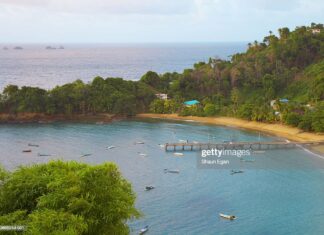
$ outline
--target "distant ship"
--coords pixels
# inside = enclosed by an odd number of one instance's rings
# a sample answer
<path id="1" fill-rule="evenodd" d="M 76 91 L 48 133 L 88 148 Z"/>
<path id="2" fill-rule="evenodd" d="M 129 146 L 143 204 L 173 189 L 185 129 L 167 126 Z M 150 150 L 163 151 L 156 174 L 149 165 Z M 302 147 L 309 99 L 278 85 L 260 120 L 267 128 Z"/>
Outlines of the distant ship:
<path id="1" fill-rule="evenodd" d="M 50 46 L 48 46 L 44 49 L 51 50 L 55 50 L 57 48 Z"/>
<path id="2" fill-rule="evenodd" d="M 62 46 L 60 46 L 59 49 L 66 49 Z"/>
<path id="3" fill-rule="evenodd" d="M 3 50 L 9 50 L 9 48 L 7 47 L 3 47 Z"/>
<path id="4" fill-rule="evenodd" d="M 23 48 L 19 46 L 13 48 L 16 50 L 23 50 Z"/>

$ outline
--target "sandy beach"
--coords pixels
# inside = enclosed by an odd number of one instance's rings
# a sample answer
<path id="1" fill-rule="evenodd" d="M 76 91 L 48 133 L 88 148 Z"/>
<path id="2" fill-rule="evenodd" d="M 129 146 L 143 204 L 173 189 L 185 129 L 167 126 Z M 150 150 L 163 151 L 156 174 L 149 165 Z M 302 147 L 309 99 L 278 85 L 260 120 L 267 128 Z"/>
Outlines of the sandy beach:
<path id="1" fill-rule="evenodd" d="M 231 127 L 263 132 L 280 137 L 293 141 L 299 142 L 310 141 L 318 142 L 320 141 L 324 141 L 324 134 L 319 134 L 315 133 L 305 132 L 297 128 L 296 128 L 281 124 L 276 124 L 264 123 L 252 121 L 248 121 L 240 119 L 228 117 L 203 117 L 189 116 L 183 117 L 176 114 L 157 114 L 145 113 L 143 114 L 138 114 L 137 117 L 140 118 L 149 118 L 166 119 L 173 120 L 190 121 L 208 124 L 211 124 Z M 317 148 L 318 150 L 323 149 L 324 148 Z"/>

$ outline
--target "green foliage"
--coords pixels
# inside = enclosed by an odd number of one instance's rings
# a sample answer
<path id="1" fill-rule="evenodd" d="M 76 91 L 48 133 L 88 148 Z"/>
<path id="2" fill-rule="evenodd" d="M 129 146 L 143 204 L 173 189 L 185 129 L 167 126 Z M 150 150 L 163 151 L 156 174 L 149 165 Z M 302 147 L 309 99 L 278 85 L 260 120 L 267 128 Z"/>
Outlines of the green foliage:
<path id="1" fill-rule="evenodd" d="M 95 166 L 90 166 L 83 163 L 55 161 L 47 164 L 43 164 L 26 167 L 22 167 L 10 174 L 0 187 L 0 222 L 4 221 L 8 224 L 14 224 L 18 223 L 28 227 L 27 234 L 127 234 L 129 231 L 126 221 L 131 218 L 139 216 L 139 212 L 134 208 L 135 200 L 135 195 L 132 190 L 130 184 L 123 178 L 115 165 L 111 163 L 107 163 Z"/>
<path id="2" fill-rule="evenodd" d="M 285 123 L 289 125 L 296 126 L 298 126 L 301 121 L 302 120 L 301 115 L 298 114 L 294 112 L 291 112 L 289 113 L 284 116 Z"/>
<path id="3" fill-rule="evenodd" d="M 7 87 L 0 96 L 0 112 L 12 113 L 23 112 L 45 112 L 51 114 L 64 114 L 68 115 L 104 112 L 126 115 L 133 115 L 139 112 L 169 113 L 180 112 L 180 115 L 213 115 L 217 114 L 235 116 L 251 120 L 273 122 L 279 119 L 280 115 L 274 115 L 274 111 L 279 111 L 283 114 L 283 121 L 295 126 L 299 126 L 305 130 L 320 131 L 322 123 L 320 111 L 312 110 L 304 118 L 305 109 L 300 107 L 310 104 L 321 103 L 324 99 L 324 29 L 322 24 L 313 23 L 309 26 L 296 27 L 294 31 L 284 27 L 279 29 L 279 37 L 271 32 L 260 42 L 256 41 L 249 43 L 249 47 L 246 52 L 233 55 L 230 61 L 222 60 L 218 58 L 210 58 L 208 62 L 198 62 L 190 69 L 186 69 L 181 73 L 166 73 L 160 75 L 152 71 L 146 72 L 138 82 L 125 81 L 120 78 L 109 78 L 105 79 L 98 77 L 88 84 L 79 81 L 54 88 L 50 91 L 27 87 L 20 88 L 12 85 Z M 289 98 L 289 105 L 278 104 L 280 110 L 275 110 L 270 107 L 271 100 L 278 100 L 282 98 Z M 203 106 L 193 107 L 182 107 L 182 101 L 196 99 L 202 102 Z M 155 94 L 160 92 L 167 93 L 171 100 L 165 101 L 155 100 Z M 320 33 L 313 34 L 312 29 L 321 29 Z M 288 107 L 293 104 L 298 104 L 296 108 Z M 298 113 L 299 118 L 293 113 Z"/>
<path id="4" fill-rule="evenodd" d="M 204 114 L 207 116 L 215 116 L 219 111 L 218 105 L 217 107 L 216 105 L 209 103 L 207 103 L 204 107 Z"/>

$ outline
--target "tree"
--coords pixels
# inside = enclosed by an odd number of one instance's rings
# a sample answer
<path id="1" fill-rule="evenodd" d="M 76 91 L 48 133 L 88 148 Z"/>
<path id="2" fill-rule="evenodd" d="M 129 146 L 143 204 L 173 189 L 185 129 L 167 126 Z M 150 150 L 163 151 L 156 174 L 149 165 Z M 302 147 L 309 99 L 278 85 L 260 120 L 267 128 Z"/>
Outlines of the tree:
<path id="1" fill-rule="evenodd" d="M 27 234 L 76 234 L 80 235 L 101 234 L 127 234 L 129 231 L 126 221 L 131 218 L 138 217 L 139 213 L 134 206 L 135 202 L 135 195 L 131 188 L 131 186 L 121 175 L 116 166 L 112 163 L 106 163 L 101 165 L 93 166 L 81 163 L 73 162 L 54 161 L 46 164 L 42 164 L 25 167 L 21 167 L 13 173 L 9 173 L 5 180 L 0 185 L 0 223 L 3 222 L 8 225 L 13 225 L 18 223 L 27 226 Z"/>
<path id="2" fill-rule="evenodd" d="M 204 108 L 204 112 L 206 116 L 212 116 L 216 115 L 217 111 L 216 106 L 214 104 L 208 103 L 207 103 Z"/>
<path id="3" fill-rule="evenodd" d="M 146 84 L 155 88 L 159 88 L 160 87 L 160 83 L 161 81 L 159 76 L 156 72 L 150 71 L 149 71 L 145 74 L 144 74 L 140 80 L 142 82 Z"/>

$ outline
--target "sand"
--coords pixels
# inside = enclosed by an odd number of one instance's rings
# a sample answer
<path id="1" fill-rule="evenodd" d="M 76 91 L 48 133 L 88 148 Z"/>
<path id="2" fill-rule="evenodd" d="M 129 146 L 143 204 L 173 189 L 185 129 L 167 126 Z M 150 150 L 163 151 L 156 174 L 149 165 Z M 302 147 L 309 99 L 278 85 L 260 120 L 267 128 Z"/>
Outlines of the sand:
<path id="1" fill-rule="evenodd" d="M 304 142 L 308 141 L 319 142 L 324 141 L 324 133 L 319 134 L 315 133 L 305 132 L 297 128 L 296 128 L 281 124 L 276 124 L 264 123 L 252 121 L 248 121 L 236 118 L 226 117 L 203 117 L 189 116 L 183 117 L 176 114 L 157 114 L 145 113 L 143 114 L 138 114 L 137 117 L 140 118 L 153 118 L 174 120 L 191 121 L 202 123 L 233 127 L 238 128 L 263 132 L 280 137 L 293 141 L 300 142 Z"/>

